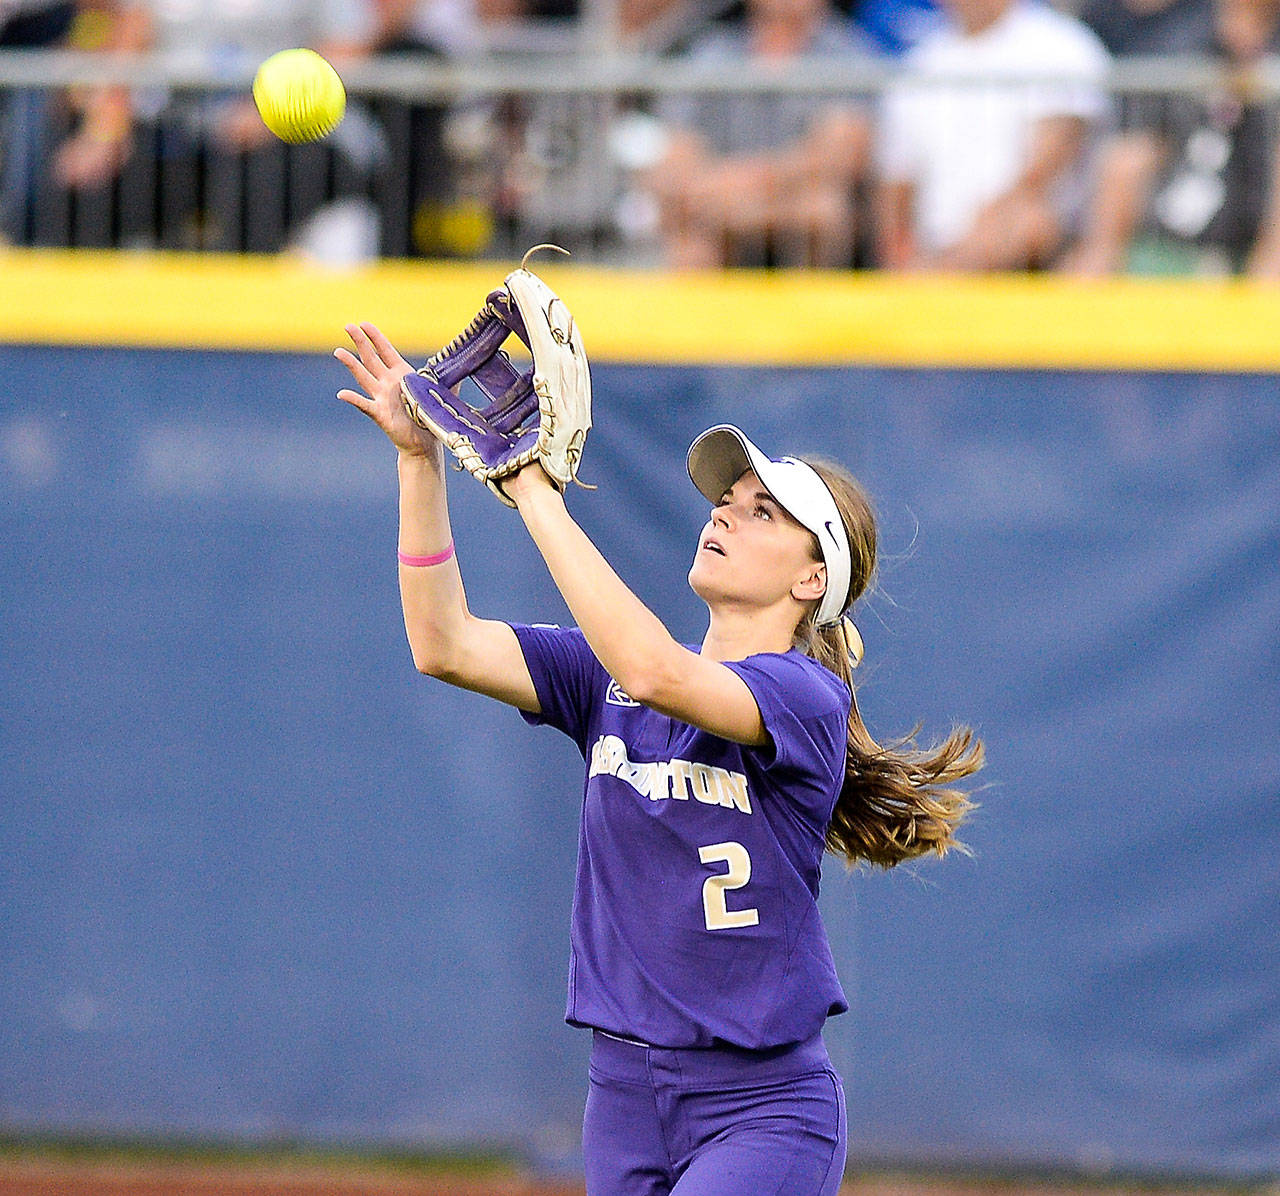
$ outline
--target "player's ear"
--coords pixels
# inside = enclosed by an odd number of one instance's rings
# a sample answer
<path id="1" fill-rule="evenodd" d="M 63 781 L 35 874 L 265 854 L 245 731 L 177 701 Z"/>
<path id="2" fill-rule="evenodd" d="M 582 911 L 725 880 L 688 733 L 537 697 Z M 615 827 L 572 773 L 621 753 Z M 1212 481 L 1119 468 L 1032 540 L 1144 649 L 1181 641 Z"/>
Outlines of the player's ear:
<path id="1" fill-rule="evenodd" d="M 815 601 L 821 598 L 826 589 L 827 579 L 825 563 L 815 562 L 806 567 L 805 571 L 793 584 L 791 590 L 792 597 L 801 602 Z"/>

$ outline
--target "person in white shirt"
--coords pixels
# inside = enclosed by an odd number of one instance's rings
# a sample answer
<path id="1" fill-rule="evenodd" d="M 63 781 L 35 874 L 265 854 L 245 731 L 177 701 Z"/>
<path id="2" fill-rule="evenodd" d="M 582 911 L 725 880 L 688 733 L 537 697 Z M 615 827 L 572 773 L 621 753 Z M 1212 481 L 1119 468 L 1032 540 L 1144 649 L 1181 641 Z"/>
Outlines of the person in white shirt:
<path id="1" fill-rule="evenodd" d="M 1083 164 L 1089 131 L 1108 111 L 1104 86 L 1110 59 L 1098 38 L 1084 24 L 1035 0 L 944 0 L 949 24 L 921 42 L 904 60 L 902 75 L 885 94 L 878 132 L 878 246 L 881 266 L 890 269 L 993 270 L 1047 265 L 1061 248 L 1082 198 Z"/>

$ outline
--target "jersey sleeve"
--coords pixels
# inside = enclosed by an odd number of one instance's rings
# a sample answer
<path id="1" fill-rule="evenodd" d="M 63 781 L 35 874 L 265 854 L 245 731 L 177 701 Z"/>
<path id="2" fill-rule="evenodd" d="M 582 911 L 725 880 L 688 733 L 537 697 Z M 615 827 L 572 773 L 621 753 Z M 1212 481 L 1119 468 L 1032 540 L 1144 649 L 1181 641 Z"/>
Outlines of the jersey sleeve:
<path id="1" fill-rule="evenodd" d="M 748 684 L 772 743 L 755 751 L 762 766 L 769 771 L 789 774 L 807 781 L 815 792 L 834 794 L 838 790 L 844 771 L 851 693 L 842 681 L 821 664 L 795 651 L 784 655 L 762 654 L 726 664 Z"/>
<path id="2" fill-rule="evenodd" d="M 521 712 L 523 718 L 532 725 L 551 725 L 573 738 L 585 757 L 589 715 L 595 704 L 602 677 L 607 677 L 579 629 L 537 625 L 511 624 L 520 646 L 542 710 L 537 714 Z"/>
<path id="3" fill-rule="evenodd" d="M 1041 43 L 1029 52 L 1027 68 L 1043 76 L 1046 81 L 1027 88 L 1024 99 L 1029 116 L 1035 121 L 1055 117 L 1074 117 L 1088 122 L 1097 121 L 1107 114 L 1110 103 L 1105 86 L 1110 57 L 1100 41 L 1092 31 L 1078 22 L 1056 13 L 1044 17 L 1046 32 Z M 1050 30 L 1057 36 L 1048 36 Z"/>

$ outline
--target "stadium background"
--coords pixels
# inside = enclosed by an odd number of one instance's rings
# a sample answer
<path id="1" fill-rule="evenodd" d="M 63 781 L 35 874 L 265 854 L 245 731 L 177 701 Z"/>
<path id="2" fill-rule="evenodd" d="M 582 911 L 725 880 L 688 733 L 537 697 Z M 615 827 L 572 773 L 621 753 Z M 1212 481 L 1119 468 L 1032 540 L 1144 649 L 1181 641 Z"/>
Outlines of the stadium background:
<path id="1" fill-rule="evenodd" d="M 0 1128 L 31 1185 L 32 1142 L 94 1139 L 509 1154 L 522 1174 L 574 1181 L 586 1041 L 560 1023 L 578 786 L 573 747 L 478 699 L 415 676 L 404 645 L 394 581 L 394 461 L 375 431 L 332 397 L 345 373 L 328 355 L 347 319 L 371 318 L 418 357 L 461 328 L 504 267 L 386 264 L 341 274 L 272 260 L 7 253 L 0 260 L 0 514 L 4 527 L 0 969 Z M 545 272 L 578 316 L 593 363 L 597 419 L 572 509 L 629 583 L 686 640 L 701 632 L 683 574 L 704 509 L 683 473 L 683 448 L 701 426 L 732 418 L 763 443 L 831 454 L 849 463 L 877 495 L 886 535 L 881 589 L 864 612 L 863 712 L 881 737 L 968 720 L 988 739 L 990 762 L 967 857 L 878 876 L 828 866 L 823 905 L 853 1008 L 828 1033 L 850 1097 L 850 1169 L 1255 1186 L 1280 1176 L 1280 963 L 1274 946 L 1280 840 L 1280 407 L 1274 395 L 1280 296 L 1237 282 L 897 279 L 825 274 L 672 278 L 555 266 Z M 452 491 L 462 567 L 475 610 L 514 619 L 563 619 L 564 610 L 513 515 L 461 478 Z"/>

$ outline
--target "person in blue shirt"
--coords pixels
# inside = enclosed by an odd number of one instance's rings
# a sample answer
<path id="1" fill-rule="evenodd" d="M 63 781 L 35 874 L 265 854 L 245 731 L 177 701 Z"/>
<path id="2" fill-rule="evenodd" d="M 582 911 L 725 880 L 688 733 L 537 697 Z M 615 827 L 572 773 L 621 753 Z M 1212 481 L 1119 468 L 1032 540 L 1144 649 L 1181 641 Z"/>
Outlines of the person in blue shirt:
<path id="1" fill-rule="evenodd" d="M 409 642 L 419 671 L 516 706 L 530 722 L 551 724 L 574 739 L 586 763 L 572 924 L 567 1021 L 594 1032 L 583 1135 L 588 1196 L 833 1196 L 841 1181 L 847 1145 L 843 1093 L 820 1036 L 826 1018 L 847 1008 L 816 902 L 824 851 L 886 867 L 915 856 L 946 853 L 971 803 L 954 785 L 982 765 L 982 744 L 963 728 L 929 751 L 879 746 L 862 723 L 850 680 L 862 643 L 845 613 L 873 579 L 876 527 L 868 497 L 843 469 L 828 462 L 768 457 L 734 426 L 719 425 L 698 436 L 687 455 L 688 474 L 711 505 L 687 579 L 710 613 L 701 644 L 681 645 L 625 585 L 568 513 L 562 495 L 536 463 L 503 483 L 578 625 L 574 628 L 509 624 L 472 615 L 458 570 L 445 492 L 445 458 L 440 445 L 404 415 L 398 384 L 411 367 L 373 325 L 350 325 L 353 348 L 335 351 L 360 387 L 338 396 L 373 419 L 399 449 L 401 597 Z"/>

